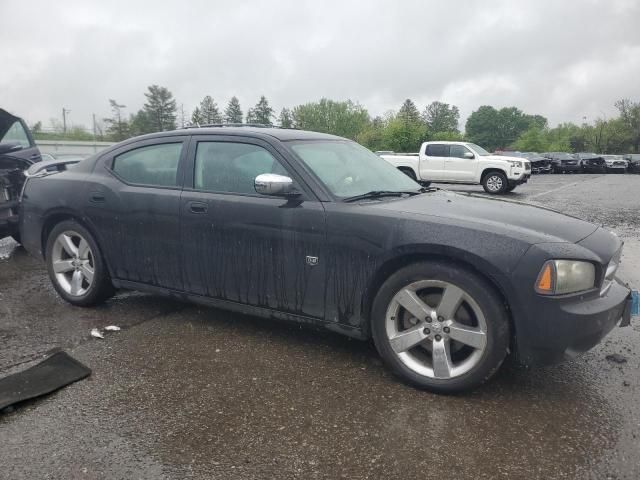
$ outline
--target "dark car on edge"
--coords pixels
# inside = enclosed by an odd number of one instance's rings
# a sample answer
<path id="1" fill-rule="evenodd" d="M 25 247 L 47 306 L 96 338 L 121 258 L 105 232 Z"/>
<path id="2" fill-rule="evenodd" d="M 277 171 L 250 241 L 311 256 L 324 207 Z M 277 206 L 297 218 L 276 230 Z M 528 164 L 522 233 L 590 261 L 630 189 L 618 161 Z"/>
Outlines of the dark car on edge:
<path id="1" fill-rule="evenodd" d="M 444 393 L 471 389 L 493 376 L 510 350 L 527 364 L 556 362 L 594 347 L 613 327 L 630 323 L 630 291 L 615 278 L 622 247 L 621 239 L 599 226 L 546 209 L 425 188 L 375 154 L 351 141 L 330 135 L 288 129 L 211 127 L 153 134 L 124 141 L 58 174 L 32 166 L 22 197 L 21 231 L 24 245 L 30 253 L 44 257 L 54 288 L 68 303 L 87 307 L 104 301 L 119 288 L 146 291 L 256 315 L 316 325 L 360 339 L 372 338 L 385 363 L 405 380 L 417 386 Z"/>
<path id="2" fill-rule="evenodd" d="M 573 155 L 565 152 L 549 152 L 541 154 L 551 161 L 552 169 L 553 173 L 579 172 L 581 171 L 580 160 Z"/>
<path id="3" fill-rule="evenodd" d="M 603 157 L 595 153 L 579 152 L 574 155 L 580 160 L 580 164 L 581 168 L 584 173 L 606 173 L 607 168 L 606 163 Z"/>
<path id="4" fill-rule="evenodd" d="M 19 242 L 18 227 L 18 197 L 24 181 L 24 171 L 33 164 L 41 160 L 41 155 L 25 122 L 19 118 L 0 108 L 0 239 L 11 236 Z"/>
<path id="5" fill-rule="evenodd" d="M 640 173 L 640 154 L 629 154 L 624 156 L 624 160 L 626 161 L 628 165 L 627 170 L 629 173 Z"/>

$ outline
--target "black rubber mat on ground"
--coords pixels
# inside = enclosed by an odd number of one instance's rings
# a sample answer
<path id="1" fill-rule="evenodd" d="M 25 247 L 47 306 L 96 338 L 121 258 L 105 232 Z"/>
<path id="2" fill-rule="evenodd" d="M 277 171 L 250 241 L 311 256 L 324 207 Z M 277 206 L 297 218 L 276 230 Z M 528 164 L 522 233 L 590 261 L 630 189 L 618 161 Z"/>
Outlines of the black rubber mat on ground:
<path id="1" fill-rule="evenodd" d="M 38 364 L 18 373 L 0 379 L 0 410 L 17 403 L 51 393 L 67 385 L 87 377 L 92 373 L 90 369 L 67 354 L 61 351 L 54 354 Z"/>

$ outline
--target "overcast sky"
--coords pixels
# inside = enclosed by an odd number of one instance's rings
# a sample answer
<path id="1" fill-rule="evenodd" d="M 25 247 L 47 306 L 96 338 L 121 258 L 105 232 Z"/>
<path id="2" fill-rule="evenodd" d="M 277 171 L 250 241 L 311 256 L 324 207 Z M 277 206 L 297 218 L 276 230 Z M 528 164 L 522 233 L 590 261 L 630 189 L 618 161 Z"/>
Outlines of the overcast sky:
<path id="1" fill-rule="evenodd" d="M 277 110 L 325 97 L 358 101 L 374 116 L 399 107 L 405 98 L 413 99 L 421 110 L 434 99 L 458 105 L 463 118 L 481 105 L 516 106 L 529 113 L 545 114 L 552 124 L 614 115 L 614 100 L 627 96 L 640 101 L 640 0 L 428 1 L 335 1 L 315 0 L 227 1 L 93 0 L 28 1 L 0 0 L 0 106 L 32 122 L 40 120 L 48 127 L 50 118 L 60 118 L 63 106 L 71 110 L 70 122 L 90 126 L 93 112 L 100 118 L 109 115 L 108 98 L 114 98 L 133 112 L 142 106 L 147 85 L 155 83 L 168 87 L 188 112 L 208 93 L 223 107 L 232 95 L 238 96 L 245 112 L 263 93 Z"/>

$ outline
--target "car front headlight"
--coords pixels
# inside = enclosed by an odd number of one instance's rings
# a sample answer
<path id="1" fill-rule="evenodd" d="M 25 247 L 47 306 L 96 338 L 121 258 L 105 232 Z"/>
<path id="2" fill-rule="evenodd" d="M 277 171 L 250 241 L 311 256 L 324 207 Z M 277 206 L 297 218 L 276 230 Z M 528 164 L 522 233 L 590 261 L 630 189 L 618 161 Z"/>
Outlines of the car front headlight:
<path id="1" fill-rule="evenodd" d="M 547 295 L 559 295 L 579 292 L 589 290 L 595 288 L 596 273 L 594 264 L 585 261 L 565 260 L 550 260 L 544 264 L 538 276 L 535 287 L 536 293 Z"/>
<path id="2" fill-rule="evenodd" d="M 523 164 L 521 161 L 509 160 L 507 160 L 512 166 L 522 168 Z"/>

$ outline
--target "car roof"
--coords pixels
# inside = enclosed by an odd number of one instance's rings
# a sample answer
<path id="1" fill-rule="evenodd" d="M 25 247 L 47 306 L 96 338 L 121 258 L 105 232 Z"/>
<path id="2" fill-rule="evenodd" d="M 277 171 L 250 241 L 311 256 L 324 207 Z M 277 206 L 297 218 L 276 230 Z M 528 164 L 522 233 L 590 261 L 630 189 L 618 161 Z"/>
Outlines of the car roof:
<path id="1" fill-rule="evenodd" d="M 342 137 L 323 133 L 302 130 L 271 127 L 249 126 L 214 126 L 192 127 L 164 132 L 160 132 L 146 135 L 138 138 L 155 138 L 167 136 L 186 135 L 235 135 L 268 136 L 275 138 L 282 141 L 297 140 L 348 140 Z"/>

